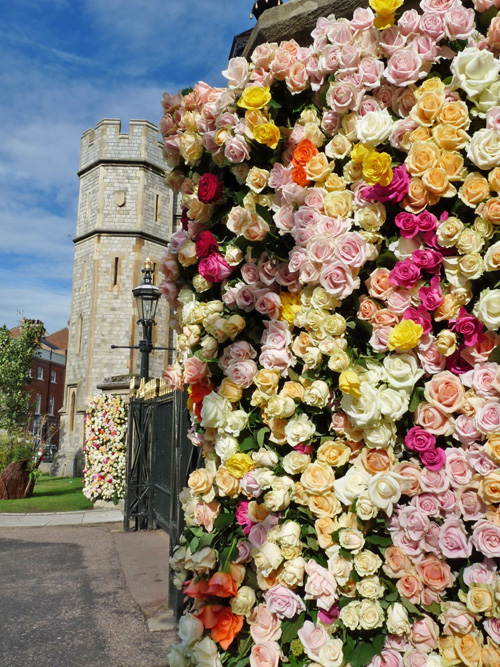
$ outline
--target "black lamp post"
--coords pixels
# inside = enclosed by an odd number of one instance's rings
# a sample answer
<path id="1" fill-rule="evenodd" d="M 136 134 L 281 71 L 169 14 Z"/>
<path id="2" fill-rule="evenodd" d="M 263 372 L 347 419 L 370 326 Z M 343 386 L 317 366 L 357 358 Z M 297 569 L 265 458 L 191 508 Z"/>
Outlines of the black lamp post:
<path id="1" fill-rule="evenodd" d="M 144 275 L 144 282 L 132 290 L 137 303 L 139 318 L 137 323 L 142 325 L 143 338 L 139 342 L 139 350 L 141 354 L 140 379 L 144 378 L 147 382 L 149 375 L 149 356 L 153 348 L 152 339 L 152 329 L 155 324 L 155 316 L 157 307 L 161 294 L 159 289 L 152 283 L 153 263 L 148 257 L 144 263 L 142 271 Z"/>

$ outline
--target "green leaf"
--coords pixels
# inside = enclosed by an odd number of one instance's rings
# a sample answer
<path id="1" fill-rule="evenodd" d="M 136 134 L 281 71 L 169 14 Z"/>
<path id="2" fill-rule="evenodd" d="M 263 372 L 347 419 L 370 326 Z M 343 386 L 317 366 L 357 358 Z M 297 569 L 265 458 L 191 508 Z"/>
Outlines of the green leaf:
<path id="1" fill-rule="evenodd" d="M 283 622 L 281 626 L 282 631 L 281 643 L 288 643 L 297 637 L 297 633 L 299 629 L 303 626 L 305 618 L 305 613 L 301 613 L 294 621 Z"/>
<path id="2" fill-rule="evenodd" d="M 256 211 L 260 217 L 261 217 L 270 225 L 274 225 L 274 221 L 272 213 L 265 207 L 259 204 L 256 204 Z"/>
<path id="3" fill-rule="evenodd" d="M 378 256 L 375 264 L 379 267 L 384 267 L 392 269 L 397 262 L 398 261 L 396 257 L 392 251 L 388 250 Z"/>
<path id="4" fill-rule="evenodd" d="M 441 607 L 438 603 L 434 601 L 429 605 L 422 605 L 423 609 L 428 613 L 432 614 L 436 616 L 439 616 L 441 612 Z"/>
<path id="5" fill-rule="evenodd" d="M 319 550 L 318 549 L 318 540 L 311 536 L 307 536 L 306 538 L 306 542 L 309 548 L 313 549 L 315 551 Z"/>
<path id="6" fill-rule="evenodd" d="M 263 446 L 266 435 L 271 431 L 268 427 L 263 427 L 258 431 L 257 436 L 257 442 L 259 447 Z"/>
<path id="7" fill-rule="evenodd" d="M 190 548 L 191 552 L 195 552 L 197 550 L 199 543 L 199 538 L 195 537 L 194 536 L 190 542 Z"/>
<path id="8" fill-rule="evenodd" d="M 214 520 L 214 527 L 217 529 L 222 529 L 229 526 L 233 525 L 236 521 L 235 514 L 231 513 L 222 513 Z"/>
<path id="9" fill-rule="evenodd" d="M 239 443 L 239 449 L 241 452 L 245 452 L 257 448 L 257 444 L 255 440 L 252 435 L 246 437 L 243 441 Z"/>
<path id="10" fill-rule="evenodd" d="M 206 546 L 210 546 L 211 545 L 214 538 L 215 537 L 213 533 L 206 533 L 206 532 L 199 538 L 199 542 L 198 546 L 200 549 Z"/>
<path id="11" fill-rule="evenodd" d="M 488 357 L 488 361 L 498 363 L 500 363 L 500 346 L 497 346 L 493 348 Z"/>
<path id="12" fill-rule="evenodd" d="M 241 657 L 245 656 L 249 651 L 250 647 L 252 643 L 252 638 L 253 637 L 249 636 L 238 642 L 238 652 Z"/>
<path id="13" fill-rule="evenodd" d="M 409 613 L 420 616 L 422 615 L 421 611 L 412 603 L 406 598 L 403 596 L 401 596 L 401 604 L 406 608 Z"/>
<path id="14" fill-rule="evenodd" d="M 377 636 L 370 642 L 361 642 L 356 645 L 352 653 L 349 657 L 349 661 L 352 667 L 363 667 L 371 661 L 373 657 L 380 653 L 383 648 L 385 642 L 386 636 L 382 634 Z"/>
<path id="15" fill-rule="evenodd" d="M 373 534 L 365 537 L 366 542 L 377 545 L 387 547 L 392 544 L 392 540 L 389 536 Z"/>

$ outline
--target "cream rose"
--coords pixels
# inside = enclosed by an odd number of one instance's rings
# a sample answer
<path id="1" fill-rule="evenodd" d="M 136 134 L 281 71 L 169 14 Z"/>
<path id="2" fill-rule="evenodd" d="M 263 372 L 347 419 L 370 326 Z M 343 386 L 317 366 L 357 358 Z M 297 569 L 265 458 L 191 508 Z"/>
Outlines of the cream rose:
<path id="1" fill-rule="evenodd" d="M 492 290 L 486 289 L 481 292 L 479 302 L 477 302 L 474 308 L 473 313 L 490 331 L 494 331 L 500 327 L 500 289 Z"/>
<path id="2" fill-rule="evenodd" d="M 467 157 L 479 168 L 485 170 L 489 170 L 497 167 L 500 162 L 500 132 L 492 129 L 481 129 L 474 133 L 471 139 L 467 152 Z"/>
<path id="3" fill-rule="evenodd" d="M 371 111 L 367 113 L 362 117 L 358 118 L 356 122 L 356 132 L 359 141 L 369 146 L 376 146 L 382 143 L 388 138 L 392 131 L 393 127 L 393 121 L 387 109 L 381 111 Z"/>
<path id="4" fill-rule="evenodd" d="M 478 95 L 496 81 L 500 68 L 500 61 L 490 52 L 485 50 L 481 50 L 476 47 L 467 47 L 462 51 L 455 55 L 451 65 L 453 73 L 451 88 L 461 88 L 471 97 Z"/>

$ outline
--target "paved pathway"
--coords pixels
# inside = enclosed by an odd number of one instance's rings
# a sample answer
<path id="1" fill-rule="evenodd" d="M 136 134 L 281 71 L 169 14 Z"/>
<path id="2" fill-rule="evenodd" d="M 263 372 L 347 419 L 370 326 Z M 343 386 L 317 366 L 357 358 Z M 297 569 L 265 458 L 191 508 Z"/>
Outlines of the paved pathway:
<path id="1" fill-rule="evenodd" d="M 164 616 L 168 600 L 168 536 L 161 531 L 123 533 L 121 523 L 84 524 L 82 517 L 77 525 L 60 525 L 0 527 L 0 562 L 2 566 L 0 605 L 0 664 L 5 667 L 164 667 L 169 644 L 174 632 L 150 632 L 148 626 L 155 630 L 155 619 Z M 57 515 L 43 515 L 54 520 Z M 104 511 L 99 513 L 104 521 Z M 28 521 L 33 515 L 23 517 Z"/>
<path id="2" fill-rule="evenodd" d="M 36 527 L 66 525 L 83 525 L 99 523 L 119 522 L 123 520 L 123 513 L 118 509 L 94 509 L 90 510 L 86 510 L 70 512 L 36 513 L 29 514 L 23 513 L 0 513 L 0 527 Z"/>

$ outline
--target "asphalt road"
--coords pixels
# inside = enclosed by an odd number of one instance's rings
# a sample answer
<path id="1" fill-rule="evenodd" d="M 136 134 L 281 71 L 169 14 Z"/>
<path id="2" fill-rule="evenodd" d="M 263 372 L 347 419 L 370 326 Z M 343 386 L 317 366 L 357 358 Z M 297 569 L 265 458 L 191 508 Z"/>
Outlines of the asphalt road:
<path id="1" fill-rule="evenodd" d="M 149 632 L 142 610 L 134 600 L 126 582 L 113 530 L 119 530 L 119 525 L 108 524 L 96 526 L 74 526 L 31 528 L 0 528 L 0 666 L 10 667 L 164 667 L 170 638 L 166 632 Z"/>

